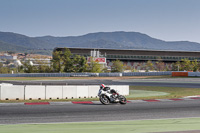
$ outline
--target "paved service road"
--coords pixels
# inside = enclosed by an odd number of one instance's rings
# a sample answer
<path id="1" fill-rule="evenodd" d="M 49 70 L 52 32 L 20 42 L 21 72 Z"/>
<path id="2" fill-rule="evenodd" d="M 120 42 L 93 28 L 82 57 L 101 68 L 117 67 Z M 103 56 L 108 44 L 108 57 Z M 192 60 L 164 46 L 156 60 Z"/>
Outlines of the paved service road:
<path id="1" fill-rule="evenodd" d="M 91 80 L 93 79 L 87 80 L 82 79 L 82 80 L 77 79 L 61 80 L 51 80 L 45 81 L 47 80 L 34 81 L 36 80 L 30 81 L 0 81 L 0 83 L 11 83 L 15 85 L 99 85 L 103 83 L 107 85 L 125 85 L 144 86 L 156 86 L 175 87 L 179 87 L 196 88 L 200 88 L 200 78 L 170 78 L 168 79 L 134 79 L 116 80 L 101 80 L 103 79 L 95 80 L 97 79 Z"/>
<path id="2" fill-rule="evenodd" d="M 0 124 L 28 123 L 40 123 L 63 122 L 71 122 L 94 121 L 105 121 L 128 120 L 133 120 L 150 119 L 173 118 L 196 117 L 200 117 L 200 100 L 190 100 L 186 101 L 162 102 L 133 103 L 129 103 L 125 105 L 115 104 L 111 105 L 93 104 L 82 104 L 54 105 L 11 105 L 13 106 L 1 105 L 0 108 Z"/>

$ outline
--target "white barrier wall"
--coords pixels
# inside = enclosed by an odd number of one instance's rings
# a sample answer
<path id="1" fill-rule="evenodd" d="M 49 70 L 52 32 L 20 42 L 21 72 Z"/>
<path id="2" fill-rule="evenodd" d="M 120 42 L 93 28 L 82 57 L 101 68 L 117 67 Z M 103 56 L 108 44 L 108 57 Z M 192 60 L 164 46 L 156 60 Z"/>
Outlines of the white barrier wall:
<path id="1" fill-rule="evenodd" d="M 100 87 L 96 85 L 97 86 L 93 85 L 95 86 L 88 86 L 88 97 L 90 98 L 94 98 L 98 96 L 98 92 Z"/>
<path id="2" fill-rule="evenodd" d="M 36 86 L 31 86 L 27 85 L 29 86 L 25 86 L 25 98 L 26 100 L 33 99 L 46 99 L 45 94 L 46 93 L 45 90 L 45 86 L 40 86 L 34 85 Z"/>
<path id="3" fill-rule="evenodd" d="M 46 99 L 63 99 L 63 86 L 46 86 Z"/>
<path id="4" fill-rule="evenodd" d="M 77 98 L 77 86 L 63 86 L 63 99 L 70 99 Z"/>
<path id="5" fill-rule="evenodd" d="M 122 95 L 129 95 L 129 86 L 123 85 L 119 85 L 121 86 L 117 86 L 117 90 L 119 90 L 119 93 Z"/>
<path id="6" fill-rule="evenodd" d="M 77 86 L 77 98 L 88 98 L 88 86 Z"/>
<path id="7" fill-rule="evenodd" d="M 24 100 L 24 86 L 1 86 L 0 94 L 1 96 L 0 95 L 0 100 Z"/>
<path id="8" fill-rule="evenodd" d="M 122 95 L 129 95 L 129 86 L 125 85 L 109 85 L 110 88 L 113 89 L 117 90 L 119 94 L 120 93 Z"/>
<path id="9" fill-rule="evenodd" d="M 86 86 L 44 86 L 32 85 L 22 86 L 14 85 L 8 86 L 0 85 L 0 100 L 22 100 L 26 99 L 24 100 L 45 99 L 64 99 L 83 98 L 93 98 L 97 97 L 99 89 L 100 86 L 96 85 Z M 129 86 L 125 85 L 110 85 L 109 87 L 112 89 L 116 89 L 120 94 L 125 95 L 129 95 Z"/>

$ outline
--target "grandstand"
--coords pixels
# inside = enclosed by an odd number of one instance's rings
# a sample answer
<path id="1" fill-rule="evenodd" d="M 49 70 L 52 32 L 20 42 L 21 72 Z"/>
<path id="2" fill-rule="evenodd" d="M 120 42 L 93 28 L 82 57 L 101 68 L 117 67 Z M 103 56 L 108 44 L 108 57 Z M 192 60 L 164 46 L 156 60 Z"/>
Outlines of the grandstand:
<path id="1" fill-rule="evenodd" d="M 69 48 L 69 49 L 73 55 L 77 54 L 85 57 L 89 57 L 91 55 L 91 51 L 95 50 L 100 52 L 100 57 L 105 57 L 107 62 L 107 65 L 110 66 L 112 65 L 112 61 L 117 59 L 123 62 L 124 62 L 125 65 L 133 67 L 137 69 L 142 69 L 142 66 L 146 66 L 145 65 L 148 60 L 150 60 L 155 64 L 156 61 L 161 60 L 170 68 L 171 67 L 171 63 L 179 61 L 186 58 L 192 61 L 195 60 L 200 61 L 200 52 L 188 51 L 177 51 L 157 50 L 135 50 L 129 49 L 131 50 L 117 49 L 109 49 L 83 48 Z M 55 48 L 54 51 L 62 51 L 65 49 L 63 48 Z"/>

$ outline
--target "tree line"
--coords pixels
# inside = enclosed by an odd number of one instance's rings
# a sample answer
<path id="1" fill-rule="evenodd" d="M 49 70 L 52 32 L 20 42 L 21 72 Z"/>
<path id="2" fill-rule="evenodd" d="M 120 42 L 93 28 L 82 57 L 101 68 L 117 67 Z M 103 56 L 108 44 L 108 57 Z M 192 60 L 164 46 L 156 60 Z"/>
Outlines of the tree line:
<path id="1" fill-rule="evenodd" d="M 37 65 L 30 65 L 30 63 L 25 62 L 24 61 L 22 66 L 12 67 L 5 67 L 1 62 L 0 65 L 0 73 L 13 73 L 11 72 L 18 73 L 64 73 L 62 72 L 71 73 L 76 73 L 89 72 L 93 73 L 112 72 L 122 72 L 126 70 L 133 72 L 137 71 L 136 69 L 130 66 L 125 65 L 119 60 L 112 61 L 112 67 L 109 69 L 98 62 L 94 62 L 93 57 L 90 57 L 90 63 L 86 63 L 88 62 L 84 56 L 76 55 L 72 55 L 69 49 L 67 48 L 66 48 L 62 51 L 54 51 L 53 53 L 53 57 L 50 63 L 50 64 L 44 61 L 37 61 Z M 141 68 L 147 72 L 150 71 L 199 71 L 200 69 L 200 64 L 197 60 L 191 61 L 188 59 L 183 59 L 180 61 L 173 63 L 170 64 L 170 67 L 160 59 L 154 63 L 150 60 L 145 63 L 146 64 L 141 66 Z"/>
<path id="2" fill-rule="evenodd" d="M 72 55 L 70 50 L 67 48 L 66 48 L 62 51 L 54 51 L 53 53 L 53 57 L 50 63 L 50 64 L 45 61 L 39 61 L 38 59 L 37 64 L 39 65 L 32 65 L 28 62 L 22 62 L 23 65 L 19 66 L 18 66 L 15 68 L 8 67 L 4 67 L 0 65 L 0 73 L 12 73 L 10 72 L 19 73 L 64 73 L 62 72 L 71 73 L 76 73 L 89 72 L 93 73 L 112 72 L 119 72 L 123 71 L 123 63 L 118 60 L 114 61 L 113 62 L 113 66 L 111 70 L 109 70 L 101 64 L 99 62 L 95 62 L 93 58 L 94 57 L 90 57 L 90 63 L 87 63 L 87 61 L 85 57 L 84 56 L 76 55 Z"/>
<path id="3" fill-rule="evenodd" d="M 186 59 L 182 59 L 181 61 L 174 62 L 176 63 L 171 63 L 170 67 L 169 69 L 169 65 L 167 65 L 161 60 L 159 60 L 153 64 L 152 61 L 147 61 L 146 66 L 145 64 L 146 71 L 150 71 L 154 70 L 159 71 L 191 71 L 196 72 L 200 70 L 200 62 L 196 61 L 198 60 L 190 61 L 189 59 L 185 58 Z"/>

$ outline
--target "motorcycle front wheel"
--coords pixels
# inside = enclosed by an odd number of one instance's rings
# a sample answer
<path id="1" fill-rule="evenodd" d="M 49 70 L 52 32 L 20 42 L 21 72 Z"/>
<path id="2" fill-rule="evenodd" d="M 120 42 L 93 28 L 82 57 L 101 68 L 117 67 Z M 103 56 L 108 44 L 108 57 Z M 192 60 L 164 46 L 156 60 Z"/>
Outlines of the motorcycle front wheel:
<path id="1" fill-rule="evenodd" d="M 105 105 L 111 104 L 110 103 L 110 101 L 106 95 L 101 95 L 99 98 L 100 102 Z"/>
<path id="2" fill-rule="evenodd" d="M 120 100 L 120 104 L 126 104 L 127 102 L 126 98 L 125 97 L 121 95 L 119 98 Z"/>

